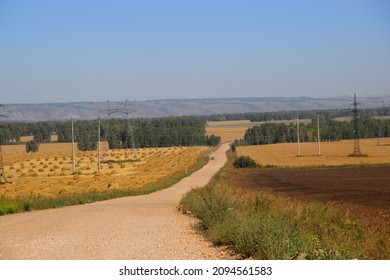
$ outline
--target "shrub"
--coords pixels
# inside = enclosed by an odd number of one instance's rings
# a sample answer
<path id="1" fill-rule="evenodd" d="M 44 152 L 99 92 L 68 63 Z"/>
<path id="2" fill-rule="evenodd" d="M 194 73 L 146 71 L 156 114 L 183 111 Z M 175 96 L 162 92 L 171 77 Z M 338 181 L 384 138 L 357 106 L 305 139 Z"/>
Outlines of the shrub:
<path id="1" fill-rule="evenodd" d="M 39 148 L 39 142 L 36 141 L 36 140 L 32 140 L 26 143 L 26 151 L 27 153 L 32 152 L 38 152 Z"/>
<path id="2" fill-rule="evenodd" d="M 220 136 L 216 136 L 213 134 L 209 136 L 206 136 L 206 144 L 212 146 L 217 146 L 219 145 L 221 141 L 221 137 Z"/>
<path id="3" fill-rule="evenodd" d="M 2 201 L 4 202 L 0 202 L 0 215 L 11 214 L 17 213 L 19 211 L 19 207 L 17 203 L 16 202 L 8 201 Z"/>
<path id="4" fill-rule="evenodd" d="M 236 145 L 237 147 L 236 143 L 233 143 L 230 145 L 232 152 L 236 152 Z"/>
<path id="5" fill-rule="evenodd" d="M 256 161 L 248 156 L 241 156 L 235 160 L 233 164 L 235 168 L 252 168 L 257 167 L 257 165 Z"/>

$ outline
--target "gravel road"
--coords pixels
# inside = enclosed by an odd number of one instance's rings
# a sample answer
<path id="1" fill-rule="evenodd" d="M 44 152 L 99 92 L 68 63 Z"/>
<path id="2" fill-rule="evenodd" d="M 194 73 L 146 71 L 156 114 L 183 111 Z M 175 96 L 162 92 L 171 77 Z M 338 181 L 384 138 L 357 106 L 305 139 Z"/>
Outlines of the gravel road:
<path id="1" fill-rule="evenodd" d="M 160 260 L 169 259 L 180 259 L 184 260 L 199 259 L 221 259 L 228 258 L 228 254 L 206 242 L 201 236 L 195 233 L 191 226 L 195 220 L 178 212 L 176 208 L 182 196 L 192 188 L 204 186 L 211 178 L 226 162 L 225 152 L 229 148 L 228 144 L 224 144 L 211 155 L 215 158 L 200 170 L 167 189 L 147 195 L 123 198 L 84 205 L 30 212 L 4 216 L 0 217 L 0 259 L 101 259 L 105 260 L 124 259 Z"/>

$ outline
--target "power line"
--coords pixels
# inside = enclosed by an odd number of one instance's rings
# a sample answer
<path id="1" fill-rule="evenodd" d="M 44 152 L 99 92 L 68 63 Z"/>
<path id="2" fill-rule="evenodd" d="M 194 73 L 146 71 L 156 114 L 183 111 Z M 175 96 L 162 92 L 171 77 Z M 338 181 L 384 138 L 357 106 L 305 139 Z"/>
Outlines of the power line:
<path id="1" fill-rule="evenodd" d="M 127 128 L 129 132 L 131 140 L 131 143 L 134 155 L 134 158 L 137 159 L 137 154 L 136 150 L 134 137 L 134 133 L 130 120 L 129 114 L 134 112 L 137 110 L 132 110 L 128 108 L 128 100 L 125 101 L 125 105 L 123 109 L 119 108 L 113 109 L 110 108 L 110 102 L 111 101 L 107 100 L 107 110 L 103 110 L 99 112 L 102 113 L 107 113 L 107 119 L 105 135 L 106 135 L 106 140 L 109 141 L 110 133 L 110 120 L 112 115 L 118 114 L 125 115 L 127 120 Z M 104 156 L 104 151 L 103 153 L 103 158 Z M 99 159 L 99 164 L 100 162 L 100 157 Z"/>

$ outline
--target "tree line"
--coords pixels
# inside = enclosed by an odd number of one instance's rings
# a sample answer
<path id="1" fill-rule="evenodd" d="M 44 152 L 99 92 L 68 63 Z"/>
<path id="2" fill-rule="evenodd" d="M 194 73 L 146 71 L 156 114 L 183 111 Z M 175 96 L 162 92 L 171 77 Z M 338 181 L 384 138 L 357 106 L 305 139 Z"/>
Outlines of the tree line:
<path id="1" fill-rule="evenodd" d="M 244 136 L 244 139 L 236 140 L 236 145 L 242 145 L 246 144 L 255 145 L 296 142 L 297 140 L 297 124 L 293 122 L 288 124 L 284 123 L 267 123 L 252 127 L 247 130 Z M 320 139 L 322 142 L 327 141 L 337 141 L 343 139 L 351 139 L 355 138 L 353 122 L 347 121 L 343 121 L 327 120 L 325 116 L 320 116 Z M 390 119 L 377 119 L 366 116 L 358 118 L 358 127 L 356 137 L 361 138 L 390 137 Z M 310 123 L 299 123 L 299 140 L 303 142 L 309 142 L 318 141 L 317 130 L 318 125 L 317 118 L 313 118 Z"/>
<path id="2" fill-rule="evenodd" d="M 327 120 L 331 120 L 336 118 L 351 117 L 352 113 L 351 109 L 327 109 L 325 110 L 305 110 L 287 111 L 265 112 L 232 113 L 222 114 L 218 114 L 210 115 L 206 117 L 208 121 L 220 121 L 243 120 L 249 120 L 252 122 L 263 122 L 270 121 L 291 120 L 295 119 L 298 115 L 300 119 L 311 119 L 315 118 L 318 114 Z M 390 116 L 390 107 L 381 107 L 379 108 L 374 108 L 362 109 L 358 111 L 361 116 Z"/>
<path id="3" fill-rule="evenodd" d="M 102 127 L 102 132 L 109 144 L 110 148 L 132 148 L 133 144 L 136 147 L 156 147 L 187 146 L 208 145 L 217 146 L 220 142 L 220 137 L 212 135 L 207 137 L 205 132 L 206 119 L 203 117 L 168 117 L 166 118 L 140 119 L 130 122 L 127 120 L 118 119 L 112 120 L 106 120 Z"/>
<path id="4" fill-rule="evenodd" d="M 321 141 L 334 141 L 342 139 L 350 139 L 354 137 L 352 124 L 346 121 L 342 122 L 333 120 L 335 118 L 351 116 L 351 110 L 345 109 L 332 109 L 328 110 L 310 110 L 255 113 L 224 114 L 205 116 L 195 116 L 133 119 L 129 120 L 119 119 L 101 120 L 100 138 L 109 142 L 110 148 L 156 147 L 204 145 L 218 145 L 221 137 L 215 136 L 206 136 L 205 127 L 207 121 L 236 120 L 264 121 L 283 120 L 293 120 L 298 116 L 302 119 L 313 119 L 309 124 L 301 124 L 300 141 L 316 141 L 316 117 L 318 113 L 321 117 Z M 51 135 L 56 134 L 59 142 L 72 142 L 71 121 L 43 121 L 34 123 L 28 122 L 0 122 L 0 143 L 5 144 L 20 143 L 22 136 L 31 135 L 38 144 L 51 141 Z M 241 142 L 251 144 L 262 144 L 288 142 L 296 141 L 296 129 L 294 124 L 284 124 L 268 123 L 248 130 Z M 360 138 L 377 137 L 389 137 L 389 120 L 372 119 L 373 116 L 390 116 L 390 107 L 359 110 L 360 119 L 358 132 Z M 80 150 L 96 150 L 98 136 L 97 134 L 98 120 L 79 120 L 74 122 L 75 139 Z"/>
<path id="5" fill-rule="evenodd" d="M 134 119 L 130 120 L 120 119 L 105 119 L 100 122 L 100 137 L 101 141 L 108 141 L 110 148 L 116 149 L 137 147 L 141 148 L 146 147 L 192 146 L 197 145 L 210 145 L 215 146 L 220 143 L 220 137 L 212 135 L 206 137 L 205 127 L 207 118 L 198 116 L 187 116 L 185 117 L 174 117 L 146 119 Z M 34 141 L 38 143 L 50 142 L 52 134 L 56 134 L 58 138 L 58 142 L 72 142 L 71 121 L 51 121 L 49 122 L 25 123 L 10 122 L 4 123 L 0 123 L 0 138 L 2 144 L 21 143 L 21 136 L 29 135 L 33 137 Z M 74 130 L 75 140 L 80 150 L 93 150 L 97 148 L 98 134 L 98 120 L 79 120 L 74 122 Z"/>

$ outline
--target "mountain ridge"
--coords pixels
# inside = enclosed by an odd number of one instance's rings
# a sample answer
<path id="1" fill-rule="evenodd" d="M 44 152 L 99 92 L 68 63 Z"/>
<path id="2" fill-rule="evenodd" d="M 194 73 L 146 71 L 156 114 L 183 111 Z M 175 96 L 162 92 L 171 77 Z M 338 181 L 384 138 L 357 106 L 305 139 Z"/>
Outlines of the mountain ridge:
<path id="1" fill-rule="evenodd" d="M 322 98 L 315 98 L 303 96 L 296 97 L 253 97 L 219 98 L 167 99 L 161 99 L 141 101 L 128 101 L 129 116 L 132 118 L 143 118 L 194 115 L 204 115 L 234 113 L 261 112 L 305 110 L 336 109 L 349 108 L 353 100 L 352 96 L 345 96 Z M 4 104 L 0 110 L 0 114 L 7 116 L 7 121 L 40 121 L 63 120 L 67 119 L 70 114 L 76 119 L 97 119 L 98 117 L 105 118 L 108 107 L 106 102 L 81 101 L 79 102 L 34 103 Z M 358 97 L 359 107 L 364 108 L 369 108 L 380 107 L 384 104 L 390 104 L 390 95 L 383 96 L 362 96 Z M 125 101 L 110 101 L 110 109 L 125 109 Z"/>

